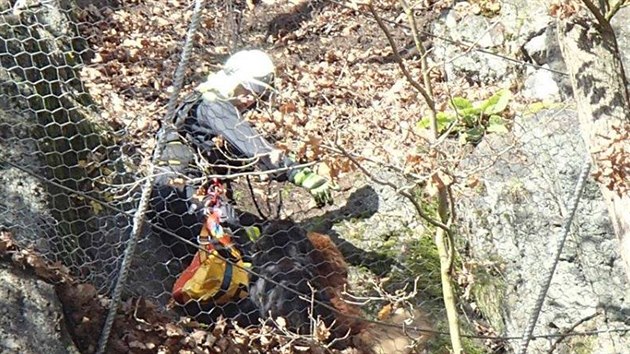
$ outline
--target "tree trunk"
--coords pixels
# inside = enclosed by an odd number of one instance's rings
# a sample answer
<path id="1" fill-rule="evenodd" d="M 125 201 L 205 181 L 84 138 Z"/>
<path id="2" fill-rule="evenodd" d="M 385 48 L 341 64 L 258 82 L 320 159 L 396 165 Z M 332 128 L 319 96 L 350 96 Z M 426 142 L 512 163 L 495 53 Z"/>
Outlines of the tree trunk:
<path id="1" fill-rule="evenodd" d="M 614 32 L 608 23 L 601 24 L 587 17 L 575 17 L 560 21 L 558 34 L 562 54 L 567 66 L 577 106 L 581 133 L 591 155 L 594 166 L 594 176 L 604 196 L 615 231 L 620 243 L 620 253 L 625 264 L 627 276 L 630 280 L 630 102 L 627 89 L 627 83 Z"/>

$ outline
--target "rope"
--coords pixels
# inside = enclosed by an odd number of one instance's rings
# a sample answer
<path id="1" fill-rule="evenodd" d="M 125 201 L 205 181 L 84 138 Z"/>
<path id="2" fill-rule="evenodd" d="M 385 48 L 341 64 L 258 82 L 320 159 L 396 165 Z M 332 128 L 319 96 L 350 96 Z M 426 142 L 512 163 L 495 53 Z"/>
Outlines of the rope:
<path id="1" fill-rule="evenodd" d="M 555 250 L 555 254 L 543 281 L 543 285 L 538 294 L 533 311 L 526 328 L 521 339 L 519 354 L 525 354 L 527 349 L 542 308 L 545 299 L 558 263 L 567 237 L 574 219 L 578 205 L 588 177 L 591 166 L 590 157 L 583 165 L 574 193 L 574 199 L 571 204 L 570 213 L 563 226 L 563 233 L 559 240 Z"/>
<path id="2" fill-rule="evenodd" d="M 148 177 L 144 184 L 139 204 L 133 219 L 133 224 L 130 239 L 124 253 L 119 275 L 117 279 L 110 303 L 109 311 L 102 330 L 98 345 L 97 354 L 101 354 L 105 353 L 113 324 L 120 303 L 122 291 L 125 285 L 128 273 L 143 226 L 148 206 L 153 184 L 155 166 L 153 163 L 161 153 L 162 147 L 162 135 L 158 134 L 156 147 L 152 156 L 152 162 L 149 168 Z M 198 28 L 201 15 L 201 10 L 204 4 L 204 0 L 195 0 L 195 7 L 186 37 L 181 57 L 175 74 L 173 86 L 173 92 L 170 97 L 167 107 L 167 114 L 163 119 L 163 123 L 168 122 L 170 117 L 174 116 L 178 97 L 182 87 L 186 68 L 189 60 L 193 42 L 193 37 Z"/>

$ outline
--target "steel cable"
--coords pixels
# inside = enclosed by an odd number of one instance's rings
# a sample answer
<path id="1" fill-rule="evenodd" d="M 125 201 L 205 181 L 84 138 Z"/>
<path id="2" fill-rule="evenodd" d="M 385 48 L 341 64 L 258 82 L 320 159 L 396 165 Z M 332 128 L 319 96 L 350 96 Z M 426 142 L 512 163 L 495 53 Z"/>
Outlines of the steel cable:
<path id="1" fill-rule="evenodd" d="M 542 286 L 539 292 L 529 321 L 521 339 L 519 354 L 525 354 L 527 350 L 533 332 L 538 319 L 558 263 L 567 237 L 574 219 L 578 205 L 582 195 L 591 166 L 590 156 L 588 157 L 582 168 L 580 175 L 573 194 L 574 198 L 571 204 L 570 213 L 563 226 L 563 231 L 561 236 L 558 240 L 555 250 L 555 254 L 542 282 Z"/>
<path id="2" fill-rule="evenodd" d="M 153 153 L 151 162 L 149 167 L 148 176 L 143 187 L 138 207 L 134 215 L 132 228 L 130 238 L 124 252 L 123 258 L 121 263 L 120 270 L 110 302 L 109 311 L 101 332 L 98 345 L 97 354 L 101 354 L 105 353 L 113 324 L 120 303 L 122 291 L 125 285 L 128 273 L 144 223 L 151 193 L 154 175 L 155 166 L 153 162 L 161 155 L 161 151 L 163 147 L 161 134 L 158 134 L 156 146 Z M 182 87 L 186 70 L 193 44 L 193 39 L 199 25 L 202 10 L 205 0 L 195 0 L 195 4 L 191 20 L 186 37 L 180 60 L 174 76 L 173 91 L 169 99 L 166 116 L 163 119 L 162 124 L 169 124 L 169 118 L 174 115 L 177 104 L 178 97 Z"/>

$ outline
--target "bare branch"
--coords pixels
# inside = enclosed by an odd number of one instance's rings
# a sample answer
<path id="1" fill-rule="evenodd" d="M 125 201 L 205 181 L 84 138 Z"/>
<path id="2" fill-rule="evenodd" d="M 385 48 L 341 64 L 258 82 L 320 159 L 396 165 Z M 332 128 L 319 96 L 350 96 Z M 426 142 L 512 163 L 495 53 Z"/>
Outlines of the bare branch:
<path id="1" fill-rule="evenodd" d="M 588 9 L 595 17 L 599 23 L 602 27 L 603 28 L 609 28 L 610 26 L 607 17 L 609 14 L 608 12 L 605 17 L 599 8 L 589 0 L 581 0 Z"/>
<path id="2" fill-rule="evenodd" d="M 398 48 L 391 34 L 373 5 L 372 1 L 369 1 L 367 5 L 370 12 L 385 35 L 393 52 L 393 56 L 397 63 L 401 71 L 410 84 L 421 94 L 432 112 L 436 112 L 435 102 L 427 90 L 421 84 L 416 81 L 406 67 L 401 57 L 400 57 Z"/>
<path id="3" fill-rule="evenodd" d="M 399 194 L 405 197 L 413 204 L 416 211 L 421 217 L 429 223 L 434 226 L 442 229 L 446 232 L 450 234 L 451 232 L 449 227 L 443 223 L 434 219 L 425 212 L 420 204 L 414 196 L 407 191 L 401 189 L 393 183 L 388 181 L 383 180 L 375 176 L 370 172 L 362 165 L 341 146 L 336 142 L 335 143 L 336 147 L 360 170 L 367 176 L 375 182 L 379 184 L 388 186 L 395 190 Z"/>
<path id="4" fill-rule="evenodd" d="M 561 331 L 562 336 L 560 337 L 552 344 L 550 348 L 547 352 L 548 354 L 552 354 L 560 343 L 565 339 L 567 338 L 568 334 L 574 331 L 577 327 L 586 322 L 596 317 L 601 313 L 597 312 L 596 312 L 592 314 L 581 319 L 575 323 L 575 324 L 568 328 Z"/>

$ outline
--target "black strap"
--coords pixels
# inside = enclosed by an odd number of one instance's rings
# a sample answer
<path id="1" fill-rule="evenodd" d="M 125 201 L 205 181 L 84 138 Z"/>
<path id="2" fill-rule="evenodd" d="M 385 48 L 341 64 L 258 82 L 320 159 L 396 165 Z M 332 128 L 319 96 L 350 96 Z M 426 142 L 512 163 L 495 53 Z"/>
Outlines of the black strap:
<path id="1" fill-rule="evenodd" d="M 232 243 L 227 246 L 222 244 L 221 242 L 214 238 L 210 238 L 210 242 L 212 243 L 213 247 L 221 257 L 225 259 L 234 263 L 239 262 L 242 258 L 242 254 L 240 250 Z M 231 251 L 233 250 L 237 253 L 236 255 Z M 229 261 L 225 263 L 230 263 Z"/>
<path id="2" fill-rule="evenodd" d="M 248 294 L 248 289 L 246 285 L 244 284 L 239 283 L 238 285 L 237 292 L 236 292 L 234 297 L 238 299 L 238 298 L 242 298 L 247 296 Z"/>
<path id="3" fill-rule="evenodd" d="M 228 262 L 225 262 L 226 266 L 223 277 L 223 280 L 220 288 L 217 292 L 213 298 L 218 299 L 225 295 L 229 290 L 233 275 L 233 267 L 232 263 Z"/>

